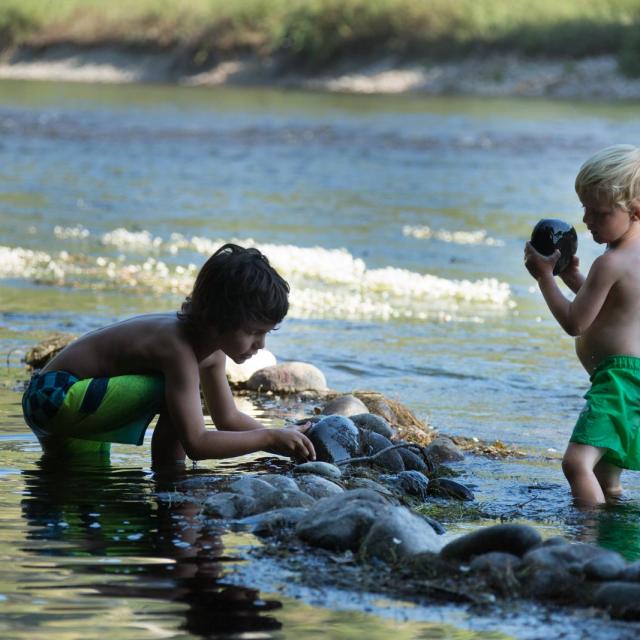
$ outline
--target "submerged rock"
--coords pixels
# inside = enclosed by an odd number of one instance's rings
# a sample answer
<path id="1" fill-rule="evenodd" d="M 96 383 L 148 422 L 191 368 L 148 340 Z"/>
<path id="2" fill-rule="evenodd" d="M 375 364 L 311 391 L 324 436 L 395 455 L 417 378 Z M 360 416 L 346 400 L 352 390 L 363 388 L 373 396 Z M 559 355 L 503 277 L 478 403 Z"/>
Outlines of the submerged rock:
<path id="1" fill-rule="evenodd" d="M 350 419 L 337 415 L 330 415 L 313 425 L 306 433 L 307 437 L 312 441 L 316 452 L 316 456 L 319 461 L 332 463 L 344 461 L 360 454 L 360 436 L 357 428 Z"/>
<path id="2" fill-rule="evenodd" d="M 533 528 L 527 525 L 513 524 L 501 524 L 479 529 L 456 539 L 445 546 L 441 551 L 441 555 L 445 558 L 458 560 L 464 562 L 475 556 L 494 551 L 508 552 L 517 556 L 522 556 L 528 551 L 541 543 L 542 539 L 539 533 Z"/>
<path id="3" fill-rule="evenodd" d="M 326 390 L 326 380 L 324 374 L 316 367 L 310 364 L 301 362 L 290 362 L 264 368 L 257 371 L 250 377 L 246 384 L 250 390 L 266 392 L 270 391 L 284 393 L 294 393 L 304 391 L 311 391 L 322 392 Z"/>

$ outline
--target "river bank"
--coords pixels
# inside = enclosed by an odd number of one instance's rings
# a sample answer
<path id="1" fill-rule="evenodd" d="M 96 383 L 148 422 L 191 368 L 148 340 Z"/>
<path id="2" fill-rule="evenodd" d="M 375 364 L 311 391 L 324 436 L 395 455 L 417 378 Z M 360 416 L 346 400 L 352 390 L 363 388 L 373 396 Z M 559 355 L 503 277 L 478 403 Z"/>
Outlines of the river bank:
<path id="1" fill-rule="evenodd" d="M 82 47 L 66 44 L 39 49 L 28 47 L 19 48 L 0 59 L 0 79 L 101 83 L 166 83 L 196 86 L 266 87 L 363 94 L 394 94 L 461 95 L 495 97 L 538 97 L 611 101 L 640 99 L 640 78 L 629 78 L 620 72 L 617 59 L 611 54 L 580 59 L 558 58 L 528 58 L 518 54 L 470 56 L 449 61 L 409 60 L 389 56 L 382 58 L 362 58 L 337 63 L 317 73 L 295 72 L 274 57 L 236 56 L 218 60 L 207 68 L 191 72 L 181 51 L 134 50 L 115 46 Z"/>

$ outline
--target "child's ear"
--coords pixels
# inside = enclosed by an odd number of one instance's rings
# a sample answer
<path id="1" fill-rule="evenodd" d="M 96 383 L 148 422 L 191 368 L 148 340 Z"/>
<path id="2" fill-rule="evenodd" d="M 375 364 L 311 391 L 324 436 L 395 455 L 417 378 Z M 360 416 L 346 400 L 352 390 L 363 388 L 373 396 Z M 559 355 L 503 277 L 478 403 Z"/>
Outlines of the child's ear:
<path id="1" fill-rule="evenodd" d="M 640 221 L 640 199 L 634 198 L 628 203 L 628 208 L 631 218 Z"/>

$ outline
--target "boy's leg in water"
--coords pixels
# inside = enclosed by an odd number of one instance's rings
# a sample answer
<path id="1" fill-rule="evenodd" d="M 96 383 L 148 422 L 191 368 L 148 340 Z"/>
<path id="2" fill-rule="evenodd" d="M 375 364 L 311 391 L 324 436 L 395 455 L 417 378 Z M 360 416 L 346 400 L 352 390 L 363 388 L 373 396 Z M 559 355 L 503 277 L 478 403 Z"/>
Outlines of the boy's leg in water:
<path id="1" fill-rule="evenodd" d="M 582 444 L 570 442 L 564 455 L 562 463 L 562 469 L 570 485 L 573 497 L 582 505 L 604 504 L 606 501 L 602 486 L 593 470 L 606 452 L 606 448 L 600 448 Z"/>
<path id="2" fill-rule="evenodd" d="M 186 454 L 177 436 L 174 426 L 166 412 L 162 412 L 159 417 L 153 432 L 151 445 L 152 463 L 152 467 L 166 466 L 184 462 Z"/>
<path id="3" fill-rule="evenodd" d="M 623 491 L 620 480 L 622 469 L 601 459 L 594 468 L 594 472 L 606 499 L 615 501 L 622 496 Z"/>

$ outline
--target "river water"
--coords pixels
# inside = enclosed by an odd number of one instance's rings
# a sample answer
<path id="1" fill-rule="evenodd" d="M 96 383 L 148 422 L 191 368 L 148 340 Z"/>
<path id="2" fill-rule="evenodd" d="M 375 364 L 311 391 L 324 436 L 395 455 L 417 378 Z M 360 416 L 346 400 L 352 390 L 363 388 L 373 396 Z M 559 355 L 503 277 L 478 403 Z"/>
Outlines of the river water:
<path id="1" fill-rule="evenodd" d="M 21 420 L 18 392 L 26 376 L 21 359 L 32 344 L 55 330 L 76 334 L 136 313 L 177 309 L 203 260 L 221 243 L 232 241 L 261 248 L 292 286 L 290 314 L 266 345 L 281 360 L 309 361 L 324 371 L 330 387 L 344 391 L 371 389 L 401 401 L 444 433 L 503 440 L 528 452 L 527 459 L 502 463 L 471 459 L 461 471 L 488 515 L 498 518 L 516 504 L 523 518 L 554 532 L 594 540 L 634 558 L 640 556 L 640 538 L 634 526 L 640 482 L 632 473 L 625 477 L 632 503 L 624 512 L 608 513 L 590 528 L 573 513 L 557 460 L 571 431 L 589 380 L 575 359 L 572 342 L 555 324 L 523 266 L 522 246 L 538 218 L 559 217 L 575 224 L 584 268 L 601 252 L 586 233 L 572 185 L 576 170 L 589 154 L 612 143 L 640 141 L 638 105 L 449 98 L 346 96 L 263 90 L 81 85 L 0 81 L 0 443 L 2 482 L 0 607 L 5 609 L 0 631 L 6 638 L 173 637 L 315 637 L 319 630 L 334 629 L 333 637 L 346 637 L 357 628 L 371 637 L 531 637 L 532 618 L 510 625 L 498 616 L 474 621 L 457 611 L 371 604 L 353 594 L 321 603 L 316 596 L 242 573 L 254 541 L 249 534 L 193 530 L 193 540 L 177 544 L 171 527 L 194 516 L 164 509 L 153 499 L 158 480 L 149 471 L 148 442 L 140 449 L 115 446 L 111 468 L 79 473 L 72 482 L 39 464 L 39 447 Z M 266 423 L 279 424 L 278 411 L 251 404 L 244 407 Z M 208 463 L 199 468 L 216 474 L 237 470 L 237 463 Z M 559 628 L 581 633 L 572 621 L 561 618 Z"/>

